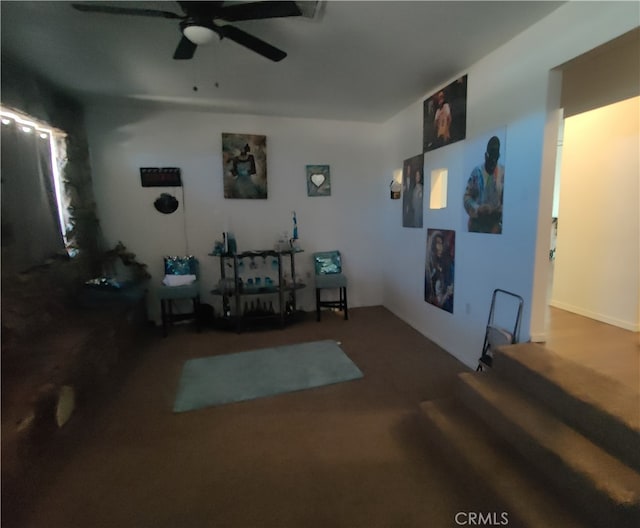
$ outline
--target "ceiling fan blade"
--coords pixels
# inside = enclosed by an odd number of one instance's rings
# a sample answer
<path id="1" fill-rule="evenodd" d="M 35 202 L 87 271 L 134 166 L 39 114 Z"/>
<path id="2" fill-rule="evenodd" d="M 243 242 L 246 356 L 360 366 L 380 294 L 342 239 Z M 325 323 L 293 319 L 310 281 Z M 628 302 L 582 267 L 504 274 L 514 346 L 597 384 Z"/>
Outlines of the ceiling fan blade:
<path id="1" fill-rule="evenodd" d="M 183 19 L 183 16 L 172 12 L 147 9 L 141 9 L 118 7 L 104 5 L 86 4 L 71 4 L 74 9 L 85 12 L 122 15 L 131 15 L 138 16 L 157 17 L 173 19 Z"/>
<path id="2" fill-rule="evenodd" d="M 275 62 L 281 61 L 283 59 L 288 55 L 285 52 L 271 45 L 266 42 L 243 31 L 233 26 L 227 25 L 222 26 L 218 26 L 217 29 L 220 35 L 229 39 Z"/>
<path id="3" fill-rule="evenodd" d="M 247 20 L 272 18 L 281 17 L 300 16 L 303 14 L 295 1 L 264 1 L 260 2 L 255 2 L 229 5 L 219 9 L 216 17 L 230 22 Z"/>
<path id="4" fill-rule="evenodd" d="M 180 41 L 174 53 L 173 58 L 177 60 L 186 60 L 191 59 L 194 55 L 197 45 L 190 41 L 187 37 L 183 36 Z"/>
<path id="5" fill-rule="evenodd" d="M 178 1 L 178 3 L 181 7 L 183 11 L 187 16 L 200 18 L 201 17 L 206 17 L 211 19 L 216 18 L 218 13 L 224 2 L 222 1 Z"/>

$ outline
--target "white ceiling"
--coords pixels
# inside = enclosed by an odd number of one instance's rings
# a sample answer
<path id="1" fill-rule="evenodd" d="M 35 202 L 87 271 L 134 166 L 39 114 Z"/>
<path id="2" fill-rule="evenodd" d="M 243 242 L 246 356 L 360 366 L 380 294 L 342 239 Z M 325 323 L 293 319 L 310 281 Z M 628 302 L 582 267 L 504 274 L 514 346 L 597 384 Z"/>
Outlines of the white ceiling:
<path id="1" fill-rule="evenodd" d="M 223 112 L 381 122 L 423 97 L 428 90 L 446 83 L 472 64 L 560 6 L 564 2 L 544 1 L 531 2 L 521 1 L 328 1 L 320 3 L 315 16 L 236 22 L 236 26 L 289 53 L 281 62 L 274 63 L 225 38 L 198 48 L 192 61 L 176 61 L 171 58 L 181 35 L 178 20 L 78 12 L 67 2 L 4 1 L 0 2 L 2 58 L 24 65 L 84 101 L 105 97 L 130 99 L 157 104 L 174 104 Z M 182 13 L 176 2 L 116 2 L 121 5 Z"/>

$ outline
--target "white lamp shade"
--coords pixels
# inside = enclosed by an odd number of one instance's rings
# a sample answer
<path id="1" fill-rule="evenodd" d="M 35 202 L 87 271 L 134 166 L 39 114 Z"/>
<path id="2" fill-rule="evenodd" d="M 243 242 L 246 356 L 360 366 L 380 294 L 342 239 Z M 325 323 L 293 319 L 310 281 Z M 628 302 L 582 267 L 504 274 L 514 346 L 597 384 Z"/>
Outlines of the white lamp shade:
<path id="1" fill-rule="evenodd" d="M 189 39 L 193 43 L 197 45 L 205 44 L 211 41 L 216 33 L 212 29 L 202 26 L 195 25 L 191 25 L 184 28 L 183 32 L 185 37 Z"/>

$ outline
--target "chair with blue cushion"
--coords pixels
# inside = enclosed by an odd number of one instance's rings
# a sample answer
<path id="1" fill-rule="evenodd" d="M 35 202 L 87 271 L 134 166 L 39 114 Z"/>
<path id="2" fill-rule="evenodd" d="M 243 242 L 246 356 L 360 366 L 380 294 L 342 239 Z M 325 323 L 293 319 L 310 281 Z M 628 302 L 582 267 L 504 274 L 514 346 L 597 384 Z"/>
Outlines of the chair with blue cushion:
<path id="1" fill-rule="evenodd" d="M 175 322 L 186 320 L 195 320 L 198 332 L 200 331 L 199 310 L 200 303 L 199 282 L 198 278 L 199 272 L 198 260 L 192 256 L 185 257 L 164 257 L 164 264 L 165 275 L 161 285 L 156 291 L 161 303 L 161 312 L 163 336 L 166 337 L 168 333 L 168 327 Z M 175 304 L 180 301 L 192 301 L 192 311 L 187 312 L 175 313 Z"/>
<path id="2" fill-rule="evenodd" d="M 322 307 L 336 308 L 343 311 L 345 320 L 348 320 L 347 289 L 347 278 L 342 271 L 342 260 L 340 252 L 336 250 L 337 251 L 317 252 L 312 255 L 315 271 L 316 311 L 317 321 L 320 321 Z M 335 294 L 333 300 L 321 300 L 321 290 L 339 290 L 339 298 L 335 301 Z"/>

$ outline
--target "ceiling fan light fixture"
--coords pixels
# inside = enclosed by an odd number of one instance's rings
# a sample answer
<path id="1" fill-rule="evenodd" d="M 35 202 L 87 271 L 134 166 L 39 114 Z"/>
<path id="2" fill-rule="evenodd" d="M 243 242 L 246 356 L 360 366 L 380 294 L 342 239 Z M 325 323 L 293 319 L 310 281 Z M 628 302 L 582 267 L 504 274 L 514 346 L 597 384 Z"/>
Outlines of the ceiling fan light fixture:
<path id="1" fill-rule="evenodd" d="M 188 39 L 193 43 L 197 45 L 201 45 L 206 44 L 211 41 L 216 34 L 212 29 L 204 26 L 195 25 L 191 25 L 184 28 L 183 32 L 184 36 Z"/>
<path id="2" fill-rule="evenodd" d="M 173 55 L 174 60 L 191 60 L 198 46 L 209 43 L 216 34 L 220 39 L 226 38 L 274 62 L 278 62 L 288 56 L 285 52 L 235 26 L 227 24 L 219 25 L 215 21 L 233 22 L 302 16 L 303 12 L 296 1 L 265 1 L 250 0 L 241 2 L 177 2 L 184 15 L 170 11 L 109 5 L 99 5 L 93 2 L 82 4 L 71 3 L 72 8 L 80 11 L 105 14 L 150 17 L 180 20 L 179 26 L 182 34 Z"/>

